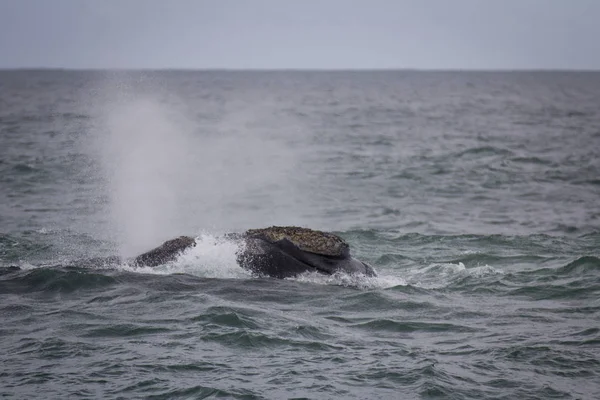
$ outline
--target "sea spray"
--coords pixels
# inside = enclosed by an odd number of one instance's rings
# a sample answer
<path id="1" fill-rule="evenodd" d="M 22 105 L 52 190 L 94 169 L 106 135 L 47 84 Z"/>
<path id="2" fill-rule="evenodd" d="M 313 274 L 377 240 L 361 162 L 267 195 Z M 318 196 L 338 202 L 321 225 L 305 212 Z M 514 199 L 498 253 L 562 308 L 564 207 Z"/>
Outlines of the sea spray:
<path id="1" fill-rule="evenodd" d="M 107 174 L 108 190 L 111 206 L 111 213 L 119 238 L 121 254 L 125 256 L 131 256 L 155 245 L 165 239 L 179 234 L 178 220 L 183 217 L 179 212 L 179 201 L 183 197 L 190 179 L 189 172 L 192 167 L 192 154 L 189 150 L 190 137 L 183 124 L 175 120 L 158 101 L 150 99 L 137 99 L 113 109 L 107 117 L 106 132 L 107 136 L 101 147 L 104 172 Z"/>
<path id="2" fill-rule="evenodd" d="M 142 267 L 125 264 L 118 267 L 119 269 L 141 273 L 164 275 L 182 273 L 208 278 L 234 279 L 249 278 L 253 275 L 249 271 L 242 269 L 237 263 L 236 258 L 239 251 L 243 250 L 243 243 L 207 233 L 203 233 L 195 238 L 196 245 L 186 250 L 178 257 L 173 261 L 157 267 Z"/>
<path id="3" fill-rule="evenodd" d="M 99 165 L 97 172 L 103 184 L 98 190 L 98 197 L 105 197 L 106 215 L 110 222 L 110 233 L 101 232 L 116 242 L 120 256 L 131 256 L 147 250 L 174 236 L 208 231 L 217 234 L 276 224 L 285 225 L 307 225 L 306 216 L 298 214 L 299 204 L 308 200 L 304 151 L 289 147 L 290 131 L 298 133 L 298 127 L 275 112 L 277 105 L 267 99 L 247 99 L 226 104 L 201 124 L 194 122 L 197 112 L 208 112 L 216 106 L 207 99 L 206 110 L 193 110 L 167 88 L 156 85 L 148 78 L 131 79 L 126 76 L 112 77 L 103 83 L 93 107 L 95 116 L 85 150 Z"/>

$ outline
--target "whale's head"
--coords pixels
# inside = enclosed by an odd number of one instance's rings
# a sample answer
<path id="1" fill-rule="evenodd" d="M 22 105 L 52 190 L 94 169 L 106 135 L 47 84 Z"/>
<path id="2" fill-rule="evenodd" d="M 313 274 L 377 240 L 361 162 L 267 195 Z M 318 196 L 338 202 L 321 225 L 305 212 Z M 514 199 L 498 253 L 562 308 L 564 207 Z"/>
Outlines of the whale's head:
<path id="1" fill-rule="evenodd" d="M 317 272 L 329 275 L 340 272 L 370 276 L 376 276 L 375 272 L 371 266 L 351 257 L 349 246 L 342 238 L 331 233 L 297 227 L 284 227 L 274 226 L 269 228 L 248 230 L 245 234 L 245 250 L 238 255 L 238 260 L 243 267 L 268 276 L 285 277 L 295 276 L 304 272 Z"/>

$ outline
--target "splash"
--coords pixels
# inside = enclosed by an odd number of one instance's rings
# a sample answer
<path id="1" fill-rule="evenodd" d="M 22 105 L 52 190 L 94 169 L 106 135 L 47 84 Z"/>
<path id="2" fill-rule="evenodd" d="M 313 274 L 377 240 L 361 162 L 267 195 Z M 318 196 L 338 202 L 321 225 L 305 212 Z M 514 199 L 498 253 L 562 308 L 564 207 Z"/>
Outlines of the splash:
<path id="1" fill-rule="evenodd" d="M 161 275 L 176 274 L 188 274 L 201 277 L 209 278 L 232 279 L 246 279 L 252 276 L 251 273 L 241 268 L 237 263 L 236 258 L 236 254 L 243 249 L 239 243 L 225 238 L 206 233 L 196 237 L 196 246 L 190 248 L 181 254 L 175 261 L 156 267 L 137 267 L 125 264 L 118 268 L 130 272 Z"/>

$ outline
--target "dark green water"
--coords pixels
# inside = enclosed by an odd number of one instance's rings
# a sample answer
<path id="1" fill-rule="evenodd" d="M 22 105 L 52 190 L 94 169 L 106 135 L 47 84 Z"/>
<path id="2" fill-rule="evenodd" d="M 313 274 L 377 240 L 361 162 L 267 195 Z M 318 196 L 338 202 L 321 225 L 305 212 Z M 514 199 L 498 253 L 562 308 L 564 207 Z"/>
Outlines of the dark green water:
<path id="1" fill-rule="evenodd" d="M 118 72 L 0 71 L 0 396 L 8 398 L 222 398 L 265 399 L 297 398 L 412 399 L 600 399 L 600 73 L 294 72 Z M 334 231 L 349 241 L 353 255 L 375 266 L 378 278 L 308 275 L 284 281 L 251 276 L 235 264 L 236 245 L 220 236 L 224 233 L 271 225 L 293 224 Z M 92 263 L 90 257 L 137 254 L 179 234 L 197 235 L 199 245 L 174 262 L 154 269 Z"/>

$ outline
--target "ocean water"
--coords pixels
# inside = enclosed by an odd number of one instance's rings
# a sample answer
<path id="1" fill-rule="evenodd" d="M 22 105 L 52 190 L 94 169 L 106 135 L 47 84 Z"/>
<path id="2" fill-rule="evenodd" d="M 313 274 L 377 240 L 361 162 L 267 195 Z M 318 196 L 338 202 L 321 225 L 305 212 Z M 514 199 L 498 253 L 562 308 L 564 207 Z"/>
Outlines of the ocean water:
<path id="1" fill-rule="evenodd" d="M 103 398 L 197 399 L 202 398 L 272 399 L 600 399 L 600 73 L 570 72 L 262 71 L 0 71 L 0 396 L 4 398 L 84 399 Z M 272 225 L 299 225 L 336 232 L 348 241 L 354 256 L 375 266 L 377 278 L 306 275 L 284 281 L 253 276 L 235 264 L 236 245 L 223 237 L 224 233 Z M 93 257 L 136 255 L 182 233 L 197 236 L 199 245 L 172 263 L 152 269 L 90 262 Z"/>

